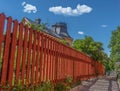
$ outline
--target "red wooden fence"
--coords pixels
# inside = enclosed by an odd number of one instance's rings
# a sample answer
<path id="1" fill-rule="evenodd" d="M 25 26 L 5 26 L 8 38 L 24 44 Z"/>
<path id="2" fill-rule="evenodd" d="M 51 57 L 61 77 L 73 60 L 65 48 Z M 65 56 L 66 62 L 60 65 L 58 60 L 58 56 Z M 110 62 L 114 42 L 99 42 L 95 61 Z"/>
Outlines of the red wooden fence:
<path id="1" fill-rule="evenodd" d="M 66 79 L 67 76 L 71 76 L 74 80 L 83 79 L 87 79 L 91 77 L 96 77 L 96 71 L 98 75 L 103 75 L 104 73 L 104 68 L 102 64 L 94 61 L 88 56 L 69 47 L 62 44 L 55 39 L 43 33 L 39 32 L 36 31 L 23 25 L 23 23 L 18 23 L 17 19 L 13 21 L 11 17 L 7 17 L 3 14 L 0 14 L 0 86 L 3 86 L 7 85 L 12 86 L 20 84 L 27 85 L 36 85 L 44 81 L 51 80 L 49 81 L 56 82 Z"/>

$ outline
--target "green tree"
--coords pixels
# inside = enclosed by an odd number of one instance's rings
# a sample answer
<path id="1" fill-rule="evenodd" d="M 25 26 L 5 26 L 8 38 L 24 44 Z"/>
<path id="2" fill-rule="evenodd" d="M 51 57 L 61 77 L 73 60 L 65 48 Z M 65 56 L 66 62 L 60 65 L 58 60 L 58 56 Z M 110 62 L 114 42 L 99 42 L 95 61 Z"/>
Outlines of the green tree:
<path id="1" fill-rule="evenodd" d="M 79 39 L 75 40 L 73 44 L 73 48 L 74 48 L 84 53 L 85 53 L 94 59 L 94 60 L 99 61 L 103 60 L 103 59 L 105 55 L 105 53 L 103 51 L 103 47 L 101 46 L 103 46 L 101 42 L 95 42 L 92 37 L 88 36 L 84 36 L 86 37 L 83 39 Z"/>
<path id="2" fill-rule="evenodd" d="M 116 62 L 119 61 L 120 61 L 120 26 L 118 27 L 117 28 L 117 29 L 113 31 L 112 30 L 112 34 L 110 42 L 108 47 L 111 49 L 110 59 Z"/>
<path id="3" fill-rule="evenodd" d="M 69 46 L 69 42 L 63 39 L 59 41 L 64 44 Z"/>
<path id="4" fill-rule="evenodd" d="M 31 24 L 31 28 L 33 28 L 35 30 L 39 31 L 43 31 L 46 26 L 46 22 L 45 24 Z"/>
<path id="5" fill-rule="evenodd" d="M 110 59 L 111 58 L 106 57 L 102 62 L 105 67 L 106 71 L 109 71 L 107 72 L 112 71 L 115 69 L 115 68 L 114 64 L 115 66 L 115 62 Z"/>

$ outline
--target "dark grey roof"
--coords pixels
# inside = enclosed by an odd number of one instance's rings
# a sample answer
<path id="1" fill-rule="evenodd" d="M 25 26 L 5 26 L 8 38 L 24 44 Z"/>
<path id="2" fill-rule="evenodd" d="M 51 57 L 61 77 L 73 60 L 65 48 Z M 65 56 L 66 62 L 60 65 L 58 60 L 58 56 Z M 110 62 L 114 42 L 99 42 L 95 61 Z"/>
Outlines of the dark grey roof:
<path id="1" fill-rule="evenodd" d="M 62 37 L 57 34 L 53 31 L 51 29 L 45 28 L 43 31 L 55 37 L 62 39 Z"/>
<path id="2" fill-rule="evenodd" d="M 72 39 L 72 38 L 68 33 L 62 32 L 58 35 L 62 37 L 68 37 Z"/>

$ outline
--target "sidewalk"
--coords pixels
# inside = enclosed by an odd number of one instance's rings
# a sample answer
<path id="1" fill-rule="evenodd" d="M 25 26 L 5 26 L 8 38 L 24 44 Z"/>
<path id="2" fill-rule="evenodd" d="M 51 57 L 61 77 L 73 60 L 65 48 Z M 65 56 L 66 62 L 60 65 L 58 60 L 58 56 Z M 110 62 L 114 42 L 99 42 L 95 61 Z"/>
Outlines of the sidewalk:
<path id="1" fill-rule="evenodd" d="M 117 81 L 116 82 L 115 78 L 107 77 L 103 77 L 105 78 L 100 78 L 88 81 L 84 81 L 83 80 L 82 85 L 78 86 L 78 89 L 76 90 L 70 90 L 73 91 L 120 91 L 119 88 Z"/>
<path id="2" fill-rule="evenodd" d="M 94 85 L 90 87 L 88 91 L 119 91 L 118 85 L 116 81 L 117 80 L 111 79 L 98 79 Z"/>

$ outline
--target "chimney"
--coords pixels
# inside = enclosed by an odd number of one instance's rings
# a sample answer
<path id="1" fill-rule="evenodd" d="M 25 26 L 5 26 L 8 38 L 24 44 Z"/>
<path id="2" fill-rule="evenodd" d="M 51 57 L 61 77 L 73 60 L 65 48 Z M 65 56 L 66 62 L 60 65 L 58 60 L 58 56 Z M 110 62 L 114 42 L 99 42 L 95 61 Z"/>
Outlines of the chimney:
<path id="1" fill-rule="evenodd" d="M 41 20 L 42 19 L 38 18 L 34 20 L 36 21 L 35 22 L 36 24 L 40 24 Z"/>

